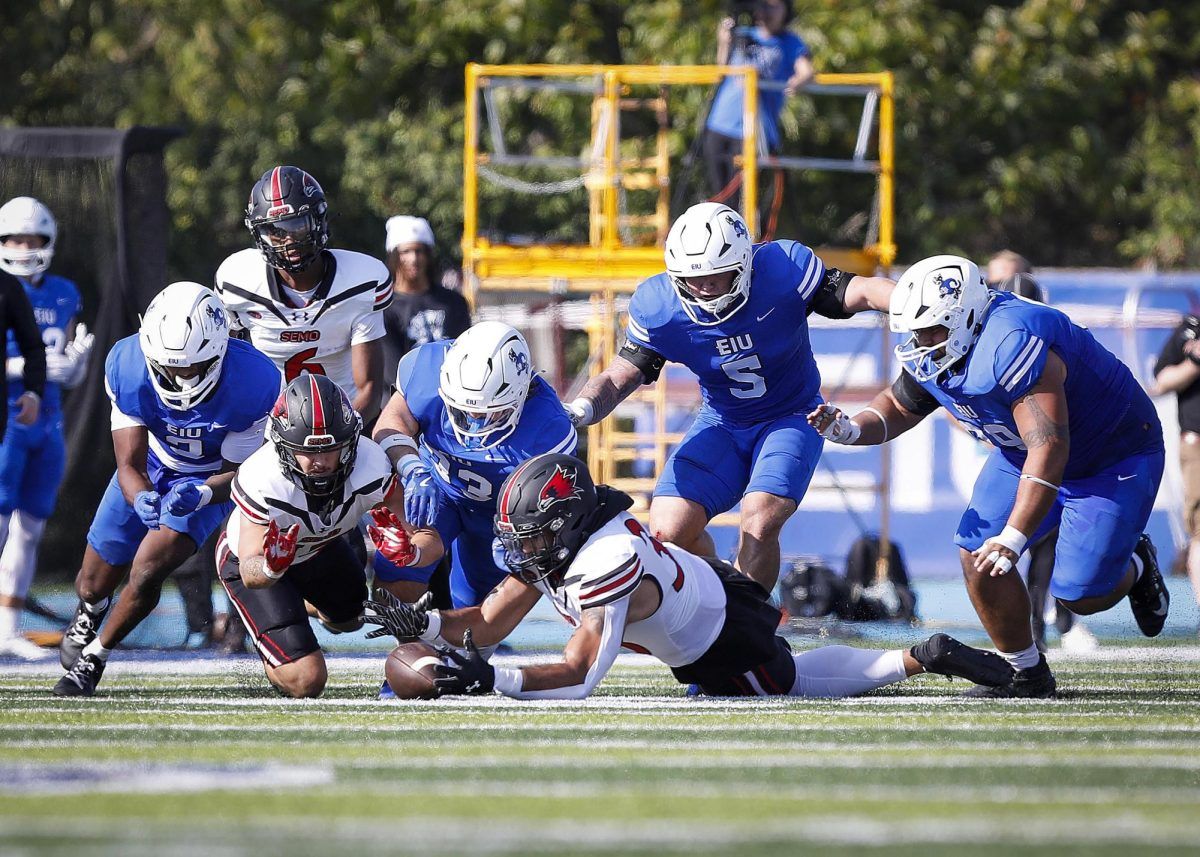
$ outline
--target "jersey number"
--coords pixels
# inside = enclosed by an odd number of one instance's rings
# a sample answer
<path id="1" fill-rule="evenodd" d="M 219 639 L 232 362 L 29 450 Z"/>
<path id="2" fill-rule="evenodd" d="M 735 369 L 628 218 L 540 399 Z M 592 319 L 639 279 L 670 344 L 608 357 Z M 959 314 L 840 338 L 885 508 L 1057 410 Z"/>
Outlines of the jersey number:
<path id="1" fill-rule="evenodd" d="M 445 455 L 437 450 L 432 450 L 439 470 L 447 482 L 453 482 L 457 480 L 462 486 L 463 493 L 467 499 L 477 502 L 487 502 L 493 498 L 493 485 L 488 479 L 463 467 L 452 461 Z"/>
<path id="2" fill-rule="evenodd" d="M 749 385 L 749 389 L 733 388 L 731 392 L 733 396 L 742 399 L 758 398 L 764 395 L 766 391 L 765 381 L 761 374 L 750 370 L 761 370 L 761 363 L 758 355 L 748 355 L 743 357 L 721 364 L 722 369 L 733 382 Z"/>
<path id="3" fill-rule="evenodd" d="M 284 369 L 285 379 L 288 383 L 303 373 L 319 375 L 326 375 L 324 368 L 320 363 L 306 362 L 317 355 L 317 348 L 308 348 L 295 353 L 285 362 Z"/>
<path id="4" fill-rule="evenodd" d="M 995 446 L 1022 449 L 1026 449 L 1024 442 L 1008 428 L 1001 424 L 996 423 L 978 426 L 968 425 L 969 432 L 979 440 L 990 443 Z"/>
<path id="5" fill-rule="evenodd" d="M 663 544 L 647 532 L 636 519 L 631 518 L 625 522 L 627 529 L 635 536 L 646 540 L 653 548 L 657 555 L 669 559 L 675 567 L 677 574 L 671 586 L 678 593 L 684 586 L 684 572 L 676 559 Z"/>
<path id="6" fill-rule="evenodd" d="M 167 444 L 171 447 L 172 451 L 185 458 L 199 459 L 203 457 L 203 442 L 198 438 L 190 438 L 171 435 L 165 438 Z"/>

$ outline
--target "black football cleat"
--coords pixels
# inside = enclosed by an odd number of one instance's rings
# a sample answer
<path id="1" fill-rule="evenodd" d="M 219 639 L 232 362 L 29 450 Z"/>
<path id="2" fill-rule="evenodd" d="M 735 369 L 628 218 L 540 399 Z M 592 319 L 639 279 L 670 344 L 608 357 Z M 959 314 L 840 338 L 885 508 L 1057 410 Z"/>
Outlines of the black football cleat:
<path id="1" fill-rule="evenodd" d="M 1006 698 L 1052 699 L 1056 697 L 1056 680 L 1048 665 L 1044 655 L 1040 655 L 1038 665 L 1025 669 L 1017 669 L 1011 682 L 998 686 L 980 686 L 967 691 L 963 696 L 969 698 L 985 699 Z"/>
<path id="2" fill-rule="evenodd" d="M 95 655 L 82 655 L 73 666 L 58 682 L 53 689 L 53 693 L 58 696 L 75 697 L 83 696 L 88 697 L 93 696 L 106 665 L 104 661 Z"/>
<path id="3" fill-rule="evenodd" d="M 1143 533 L 1138 540 L 1134 552 L 1143 562 L 1143 571 L 1131 588 L 1128 595 L 1132 612 L 1139 628 L 1145 637 L 1155 637 L 1161 632 L 1168 614 L 1170 598 L 1160 571 L 1157 559 L 1156 549 L 1147 535 Z"/>
<path id="4" fill-rule="evenodd" d="M 980 685 L 1001 686 L 1010 683 L 1014 676 L 1014 671 L 1010 664 L 997 654 L 970 647 L 943 633 L 937 633 L 925 641 L 911 648 L 910 653 L 927 672 L 964 678 Z"/>
<path id="5" fill-rule="evenodd" d="M 96 637 L 99 628 L 112 603 L 110 598 L 108 605 L 96 613 L 89 612 L 81 599 L 78 605 L 71 623 L 66 630 L 60 643 L 60 662 L 64 670 L 70 670 L 79 659 L 83 649 Z"/>

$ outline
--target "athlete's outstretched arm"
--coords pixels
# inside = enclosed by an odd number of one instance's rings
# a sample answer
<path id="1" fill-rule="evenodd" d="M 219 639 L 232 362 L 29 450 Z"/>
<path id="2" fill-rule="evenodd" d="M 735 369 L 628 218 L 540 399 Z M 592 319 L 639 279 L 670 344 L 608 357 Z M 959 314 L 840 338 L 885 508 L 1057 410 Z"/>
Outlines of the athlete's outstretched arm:
<path id="1" fill-rule="evenodd" d="M 843 302 L 845 310 L 852 313 L 870 310 L 888 313 L 891 295 L 896 281 L 882 277 L 871 277 L 856 275 L 851 278 L 846 290 Z"/>
<path id="2" fill-rule="evenodd" d="M 562 662 L 536 665 L 517 669 L 497 668 L 495 687 L 500 693 L 517 699 L 580 699 L 588 697 L 611 668 L 620 650 L 630 598 L 622 598 L 611 604 L 582 611 L 580 624 L 566 645 Z"/>
<path id="3" fill-rule="evenodd" d="M 1051 350 L 1038 382 L 1014 403 L 1012 414 L 1021 439 L 1027 450 L 1015 501 L 1003 531 L 996 540 L 990 539 L 975 552 L 975 569 L 981 573 L 1002 574 L 1010 570 L 1056 500 L 1070 452 L 1069 421 L 1065 384 L 1067 374 L 1065 363 Z"/>
<path id="4" fill-rule="evenodd" d="M 576 425 L 585 426 L 598 422 L 609 414 L 636 389 L 647 381 L 641 369 L 629 360 L 618 355 L 606 369 L 585 384 L 578 398 L 567 407 Z"/>
<path id="5" fill-rule="evenodd" d="M 383 389 L 383 355 L 382 338 L 351 345 L 352 373 L 357 392 L 351 406 L 362 416 L 363 422 L 369 424 L 379 413 L 379 403 Z"/>
<path id="6" fill-rule="evenodd" d="M 461 645 L 467 630 L 471 631 L 476 643 L 485 647 L 498 644 L 514 629 L 540 599 L 540 591 L 510 576 L 500 582 L 480 605 L 450 610 L 429 610 L 427 603 L 419 602 L 414 604 L 388 603 L 388 599 L 367 603 L 366 622 L 378 625 L 402 642 L 418 639 L 433 644 Z"/>
<path id="7" fill-rule="evenodd" d="M 903 371 L 895 383 L 876 395 L 869 405 L 853 417 L 849 417 L 832 404 L 821 405 L 807 416 L 808 423 L 829 441 L 844 445 L 879 445 L 895 438 L 912 428 L 938 407 L 937 401 L 927 394 Z M 914 395 L 908 387 L 914 387 L 921 395 Z"/>

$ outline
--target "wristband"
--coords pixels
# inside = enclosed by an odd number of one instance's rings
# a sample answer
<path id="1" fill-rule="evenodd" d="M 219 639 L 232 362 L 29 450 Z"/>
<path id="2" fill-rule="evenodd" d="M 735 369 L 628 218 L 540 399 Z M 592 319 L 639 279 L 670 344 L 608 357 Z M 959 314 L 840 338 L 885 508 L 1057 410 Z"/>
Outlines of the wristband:
<path id="1" fill-rule="evenodd" d="M 592 401 L 585 397 L 578 397 L 567 407 L 579 414 L 579 422 L 583 424 L 590 424 L 595 414 L 594 407 Z"/>
<path id="2" fill-rule="evenodd" d="M 1006 525 L 1000 534 L 989 539 L 988 541 L 998 544 L 1010 549 L 1016 554 L 1020 556 L 1027 544 L 1028 538 L 1023 532 L 1011 526 Z"/>
<path id="3" fill-rule="evenodd" d="M 21 397 L 27 396 L 31 396 L 36 402 L 40 403 L 42 398 L 37 392 L 30 390 L 25 390 L 21 395 Z"/>
<path id="4" fill-rule="evenodd" d="M 200 499 L 196 508 L 197 510 L 207 505 L 211 502 L 213 495 L 213 489 L 206 484 L 203 483 L 196 486 L 197 490 L 200 495 Z"/>
<path id="5" fill-rule="evenodd" d="M 409 453 L 396 461 L 395 465 L 395 469 L 402 479 L 406 479 L 411 471 L 415 468 L 423 465 L 423 463 L 419 455 L 413 453 Z"/>
<path id="6" fill-rule="evenodd" d="M 436 610 L 427 612 L 426 617 L 428 622 L 426 630 L 418 636 L 424 642 L 432 644 L 439 638 L 442 625 L 440 611 Z"/>
<path id="7" fill-rule="evenodd" d="M 415 439 L 408 435 L 397 432 L 386 437 L 378 442 L 385 453 L 393 447 L 402 446 L 417 448 L 417 443 Z"/>
<path id="8" fill-rule="evenodd" d="M 523 671 L 518 669 L 496 667 L 494 671 L 494 682 L 493 687 L 495 692 L 507 696 L 513 696 L 523 690 Z"/>
<path id="9" fill-rule="evenodd" d="M 264 560 L 261 569 L 262 573 L 268 578 L 275 581 L 282 579 L 287 569 L 276 574 L 271 570 L 264 557 Z"/>

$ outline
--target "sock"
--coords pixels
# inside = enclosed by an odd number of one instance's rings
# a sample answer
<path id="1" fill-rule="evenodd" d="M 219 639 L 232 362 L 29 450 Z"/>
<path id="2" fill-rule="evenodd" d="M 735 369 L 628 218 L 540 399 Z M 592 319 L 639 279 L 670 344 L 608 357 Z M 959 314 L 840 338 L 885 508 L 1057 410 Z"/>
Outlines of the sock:
<path id="1" fill-rule="evenodd" d="M 94 616 L 102 612 L 108 608 L 111 599 L 107 597 L 94 603 L 90 603 L 85 601 L 83 603 L 85 609 Z"/>
<path id="2" fill-rule="evenodd" d="M 794 655 L 796 670 L 796 681 L 789 695 L 796 696 L 831 698 L 855 695 L 903 680 L 906 676 L 902 650 L 882 651 L 861 649 L 843 646 L 828 646 Z"/>
<path id="3" fill-rule="evenodd" d="M 82 655 L 95 655 L 102 661 L 106 662 L 111 653 L 111 649 L 104 647 L 100 642 L 98 636 L 82 650 Z"/>
<path id="4" fill-rule="evenodd" d="M 20 613 L 20 609 L 9 606 L 0 606 L 0 640 L 11 638 L 16 636 Z"/>
<path id="5" fill-rule="evenodd" d="M 1040 661 L 1041 656 L 1036 646 L 1032 644 L 1029 648 L 1015 653 L 1001 652 L 998 653 L 1016 669 L 1028 669 L 1037 666 Z"/>
<path id="6" fill-rule="evenodd" d="M 1134 553 L 1131 557 L 1131 562 L 1134 568 L 1135 574 L 1135 582 L 1140 579 L 1145 570 L 1145 565 L 1142 559 L 1138 554 Z"/>

